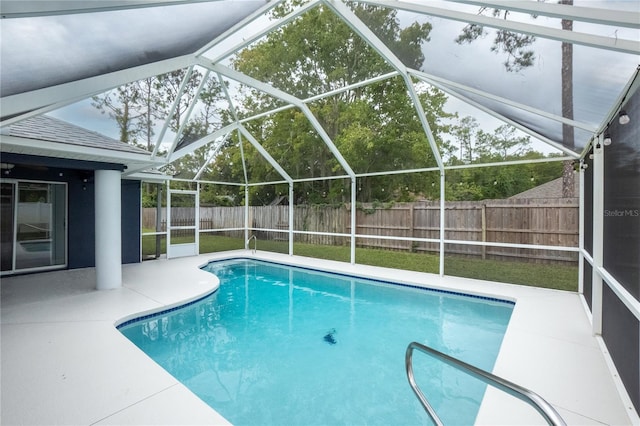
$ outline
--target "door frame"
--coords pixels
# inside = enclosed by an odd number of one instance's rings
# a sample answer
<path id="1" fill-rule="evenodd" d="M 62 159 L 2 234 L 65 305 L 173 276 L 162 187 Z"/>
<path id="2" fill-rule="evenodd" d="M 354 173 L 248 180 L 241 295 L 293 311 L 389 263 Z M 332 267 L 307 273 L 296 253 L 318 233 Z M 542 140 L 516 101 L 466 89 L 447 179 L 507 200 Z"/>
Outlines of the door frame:
<path id="1" fill-rule="evenodd" d="M 68 268 L 69 256 L 69 238 L 68 234 L 69 198 L 69 189 L 68 182 L 58 181 L 37 180 L 8 178 L 2 178 L 0 182 L 13 185 L 12 202 L 12 235 L 12 251 L 11 268 L 0 272 L 0 276 L 10 275 L 18 273 L 27 273 L 63 269 Z M 64 239 L 64 262 L 57 264 L 41 266 L 21 268 L 17 268 L 17 242 L 18 221 L 20 183 L 29 183 L 53 185 L 62 185 L 64 189 L 64 214 L 62 218 L 62 231 L 61 235 Z M 50 225 L 55 226 L 52 222 Z"/>
<path id="2" fill-rule="evenodd" d="M 185 190 L 168 188 L 167 193 L 167 259 L 172 258 L 190 256 L 195 256 L 199 255 L 199 191 L 195 190 Z M 172 214 L 171 199 L 173 194 L 178 195 L 192 195 L 194 198 L 194 225 L 174 226 L 172 223 Z M 171 235 L 173 230 L 194 230 L 194 243 L 183 243 L 173 244 L 171 241 Z"/>

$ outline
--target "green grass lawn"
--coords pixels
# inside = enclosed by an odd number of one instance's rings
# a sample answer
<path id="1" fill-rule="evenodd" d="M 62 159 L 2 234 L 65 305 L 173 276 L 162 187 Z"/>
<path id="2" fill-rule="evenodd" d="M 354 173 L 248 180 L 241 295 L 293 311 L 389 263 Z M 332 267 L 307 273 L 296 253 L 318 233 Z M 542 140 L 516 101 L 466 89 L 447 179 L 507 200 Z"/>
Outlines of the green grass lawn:
<path id="1" fill-rule="evenodd" d="M 445 273 L 449 275 L 463 277 L 572 291 L 578 291 L 578 265 L 572 266 L 549 264 L 540 264 L 516 261 L 488 260 L 461 257 L 450 255 L 445 258 Z M 356 248 L 356 263 L 422 272 L 438 273 L 439 259 L 437 255 L 363 248 Z M 350 261 L 350 246 L 334 246 L 294 243 L 294 255 L 348 262 Z M 202 234 L 200 238 L 200 253 L 210 253 L 244 248 L 244 239 Z M 288 241 L 257 240 L 257 250 L 283 253 L 288 253 Z M 155 253 L 155 236 L 144 236 L 143 241 L 143 253 L 146 255 Z M 164 239 L 162 239 L 162 253 L 166 253 Z"/>

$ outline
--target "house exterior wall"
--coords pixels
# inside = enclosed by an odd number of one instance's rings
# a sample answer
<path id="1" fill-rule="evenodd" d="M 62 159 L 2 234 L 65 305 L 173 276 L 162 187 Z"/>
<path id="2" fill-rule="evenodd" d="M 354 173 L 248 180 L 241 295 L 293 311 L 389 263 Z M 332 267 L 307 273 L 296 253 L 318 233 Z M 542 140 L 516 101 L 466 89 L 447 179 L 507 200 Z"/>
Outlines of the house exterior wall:
<path id="1" fill-rule="evenodd" d="M 137 263 L 141 261 L 141 182 L 133 180 L 122 180 L 121 196 L 122 214 L 121 218 L 122 234 L 122 263 Z"/>
<path id="2" fill-rule="evenodd" d="M 589 167 L 585 170 L 584 219 L 584 250 L 592 256 L 599 244 L 603 247 L 603 269 L 636 301 L 640 301 L 640 166 L 640 100 L 640 90 L 624 105 L 631 121 L 623 126 L 614 118 L 606 130 L 611 135 L 612 143 L 604 146 L 603 206 L 602 211 L 594 211 L 594 171 L 593 161 L 586 155 L 585 162 Z M 640 413 L 640 321 L 634 313 L 612 289 L 613 284 L 603 283 L 601 306 L 594 306 L 597 302 L 592 297 L 595 291 L 591 264 L 584 262 L 584 298 L 595 316 L 601 310 L 602 338 L 636 411 Z M 598 214 L 602 219 L 602 241 L 593 226 Z"/>
<path id="3" fill-rule="evenodd" d="M 640 109 L 640 90 L 625 104 L 625 109 L 632 121 L 622 126 L 616 119 L 611 124 L 608 130 L 612 139 L 611 145 L 604 147 L 604 202 L 603 241 L 604 251 L 603 266 L 636 301 L 640 301 Z M 605 285 L 603 293 L 603 302 L 602 335 L 628 392 L 637 411 L 640 412 L 640 320 L 630 312 L 610 288 Z"/>
<path id="4" fill-rule="evenodd" d="M 50 182 L 63 182 L 67 184 L 67 260 L 68 270 L 95 266 L 95 201 L 94 170 L 103 169 L 119 170 L 123 167 L 117 164 L 90 162 L 2 153 L 2 162 L 15 164 L 8 174 L 3 174 L 1 178 Z M 140 194 L 141 182 L 132 180 L 122 180 L 121 185 L 122 221 L 122 263 L 140 263 L 140 211 L 141 205 Z"/>

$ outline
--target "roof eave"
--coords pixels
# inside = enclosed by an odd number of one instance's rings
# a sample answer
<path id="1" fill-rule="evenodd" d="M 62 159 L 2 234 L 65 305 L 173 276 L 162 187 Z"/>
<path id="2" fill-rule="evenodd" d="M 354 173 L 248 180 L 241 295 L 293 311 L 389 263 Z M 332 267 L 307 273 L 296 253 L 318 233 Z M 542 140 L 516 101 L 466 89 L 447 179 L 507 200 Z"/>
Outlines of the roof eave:
<path id="1" fill-rule="evenodd" d="M 87 161 L 93 161 L 120 164 L 124 165 L 130 170 L 136 170 L 147 169 L 164 165 L 166 163 L 159 159 L 152 159 L 150 154 L 129 152 L 110 149 L 81 146 L 67 144 L 56 142 L 39 140 L 6 135 L 2 135 L 0 147 L 0 151 L 10 153 L 33 155 L 48 157 L 73 159 Z"/>

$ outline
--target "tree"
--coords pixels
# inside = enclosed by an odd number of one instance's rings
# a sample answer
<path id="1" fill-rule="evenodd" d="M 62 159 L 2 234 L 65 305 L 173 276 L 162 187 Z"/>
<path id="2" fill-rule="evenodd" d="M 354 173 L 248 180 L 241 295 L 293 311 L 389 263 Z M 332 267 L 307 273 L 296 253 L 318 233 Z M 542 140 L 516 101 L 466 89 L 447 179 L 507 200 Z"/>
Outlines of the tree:
<path id="1" fill-rule="evenodd" d="M 221 84 L 217 79 L 209 78 L 196 100 L 196 89 L 205 76 L 197 69 L 193 71 L 179 99 L 178 100 L 179 88 L 186 75 L 187 70 L 184 69 L 127 84 L 99 96 L 94 96 L 92 105 L 103 113 L 115 120 L 120 130 L 120 141 L 144 147 L 150 151 L 154 148 L 153 144 L 154 128 L 158 120 L 168 117 L 171 105 L 177 101 L 177 106 L 170 120 L 169 129 L 176 133 L 184 125 L 178 144 L 187 144 L 203 137 L 220 128 L 223 119 L 219 103 L 224 99 Z M 209 147 L 205 147 L 192 154 L 188 155 L 165 167 L 162 171 L 172 174 L 181 174 L 191 178 L 208 156 Z M 188 123 L 184 123 L 186 111 L 193 102 L 199 103 Z"/>
<path id="2" fill-rule="evenodd" d="M 535 52 L 529 48 L 535 41 L 536 37 L 504 30 L 498 30 L 490 51 L 498 53 L 502 52 L 507 54 L 507 58 L 504 63 L 505 68 L 511 72 L 516 72 L 533 65 L 535 61 Z M 561 46 L 561 92 L 562 114 L 564 118 L 573 119 L 573 44 L 564 41 Z M 457 44 L 470 43 L 487 34 L 482 26 L 477 24 L 469 24 L 463 28 L 462 32 L 456 39 Z M 573 197 L 574 187 L 573 161 L 565 161 L 563 171 L 563 197 Z M 563 145 L 572 149 L 575 147 L 574 130 L 571 125 L 563 124 Z M 506 19 L 510 11 L 493 8 L 481 7 L 479 13 L 490 13 L 495 17 L 502 15 Z M 568 19 L 562 19 L 561 24 L 563 30 L 572 31 L 573 27 L 573 21 Z M 558 0 L 559 4 L 573 5 L 573 0 Z"/>
<path id="3" fill-rule="evenodd" d="M 118 124 L 124 139 L 131 141 L 141 134 L 146 135 L 153 135 L 153 126 L 157 120 L 167 116 L 170 108 L 177 99 L 177 104 L 169 126 L 172 130 L 177 131 L 182 123 L 186 112 L 189 107 L 196 99 L 196 89 L 204 75 L 197 69 L 193 71 L 182 93 L 178 91 L 187 73 L 187 69 L 180 69 L 172 72 L 130 83 L 117 88 L 102 95 L 94 96 L 92 105 L 103 113 L 108 113 Z M 209 129 L 215 122 L 218 126 L 221 115 L 217 103 L 223 99 L 220 83 L 215 79 L 209 78 L 199 96 L 200 109 L 196 110 L 197 118 Z"/>
<path id="4" fill-rule="evenodd" d="M 446 192 L 448 200 L 475 200 L 505 198 L 526 190 L 561 176 L 561 165 L 557 162 L 549 162 L 513 165 L 509 166 L 468 168 L 447 172 Z M 532 150 L 530 136 L 519 134 L 515 128 L 509 125 L 503 125 L 498 127 L 491 132 L 477 129 L 477 123 L 474 118 L 464 117 L 454 128 L 453 135 L 463 135 L 457 138 L 464 153 L 462 160 L 454 156 L 447 161 L 453 165 L 474 163 L 497 163 L 512 160 L 540 159 L 545 158 L 544 154 Z M 473 147 L 472 155 L 468 155 L 465 146 Z"/>
<path id="5" fill-rule="evenodd" d="M 490 199 L 501 199 L 506 198 L 557 178 L 562 175 L 562 164 L 556 160 L 550 162 L 522 164 L 508 166 L 469 168 L 447 172 L 446 191 L 448 201 L 468 201 Z M 544 154 L 533 151 L 516 156 L 508 156 L 508 160 L 531 160 L 545 158 Z M 494 154 L 493 159 L 499 156 Z"/>
<path id="6" fill-rule="evenodd" d="M 224 100 L 222 85 L 217 79 L 209 78 L 205 83 L 197 100 L 195 91 L 201 79 L 206 77 L 196 70 L 190 78 L 188 85 L 179 101 L 174 115 L 170 122 L 169 128 L 176 133 L 182 128 L 177 146 L 183 146 L 196 141 L 219 129 L 222 125 L 223 120 L 220 103 Z M 175 175 L 179 175 L 184 178 L 193 178 L 198 171 L 210 156 L 212 145 L 206 145 L 164 167 L 163 172 Z M 184 77 L 185 73 L 183 71 L 175 73 L 160 80 L 163 85 L 163 94 L 165 98 L 165 103 L 174 103 L 180 82 Z M 183 116 L 190 104 L 197 101 L 199 106 L 187 122 L 183 123 Z"/>
<path id="7" fill-rule="evenodd" d="M 185 87 L 182 93 L 180 93 L 180 88 L 187 73 L 187 69 L 181 69 L 158 76 L 158 95 L 160 100 L 160 104 L 164 110 L 164 117 L 168 116 L 169 109 L 173 104 L 177 102 L 176 107 L 173 114 L 170 118 L 170 128 L 176 132 L 180 127 L 185 113 L 196 97 L 196 90 L 203 76 L 198 70 L 194 70 L 189 78 Z"/>
<path id="8" fill-rule="evenodd" d="M 507 57 L 503 64 L 508 71 L 513 72 L 517 72 L 524 68 L 532 66 L 535 61 L 535 54 L 533 50 L 529 48 L 535 41 L 535 36 L 517 33 L 502 29 L 498 29 L 490 51 L 497 53 L 505 53 Z M 483 26 L 478 24 L 470 23 L 463 28 L 462 33 L 454 40 L 459 44 L 468 44 L 478 39 L 483 37 L 487 34 Z M 480 7 L 479 14 L 491 13 L 493 17 L 498 17 L 502 15 L 503 19 L 507 19 L 510 11 L 494 8 Z"/>
<path id="9" fill-rule="evenodd" d="M 303 99 L 388 72 L 392 68 L 338 17 L 325 7 L 316 7 L 281 29 L 270 33 L 265 39 L 239 53 L 232 63 L 236 69 Z M 309 107 L 328 135 L 353 169 L 360 172 L 431 166 L 436 164 L 402 77 L 387 80 L 354 89 L 310 103 Z M 278 163 L 295 178 L 326 176 L 345 173 L 302 111 L 290 109 L 272 115 L 267 119 L 251 120 L 246 125 Z M 402 30 L 395 10 L 358 5 L 353 10 L 408 66 L 416 66 L 424 61 L 420 45 L 429 38 L 430 25 L 414 23 Z M 383 178 L 363 178 L 358 181 L 359 197 L 364 200 L 385 199 L 402 191 L 408 192 L 415 183 L 408 176 L 387 176 Z M 446 95 L 432 88 L 418 87 L 419 95 L 438 143 L 442 143 L 440 135 L 447 128 L 440 120 L 448 115 L 443 112 Z M 326 202 L 328 196 L 335 196 L 337 200 L 348 195 L 350 188 L 342 181 L 326 180 L 313 182 L 311 191 L 303 191 L 301 201 L 312 201 L 312 194 L 317 194 L 318 201 Z M 243 114 L 280 106 L 270 96 L 250 91 L 248 96 L 239 100 Z M 248 173 L 251 181 L 265 181 L 277 177 L 265 162 L 252 162 L 257 153 L 247 145 L 245 151 L 250 169 Z M 229 178 L 237 181 L 243 174 L 239 161 L 233 161 L 237 167 Z M 287 4 L 274 10 L 274 18 L 284 16 L 289 10 Z M 229 158 L 220 156 L 221 165 L 210 170 L 222 171 Z"/>
<path id="10" fill-rule="evenodd" d="M 479 125 L 476 119 L 468 116 L 461 118 L 459 125 L 455 126 L 453 132 L 459 144 L 460 149 L 459 160 L 468 164 L 472 162 L 474 158 L 474 149 L 473 140 L 476 133 L 478 131 Z"/>
<path id="11" fill-rule="evenodd" d="M 454 164 L 469 164 L 473 162 L 503 161 L 508 158 L 519 157 L 524 155 L 531 151 L 531 141 L 529 136 L 518 133 L 514 127 L 506 124 L 498 127 L 492 133 L 479 129 L 479 125 L 476 119 L 467 115 L 461 119 L 458 124 L 452 127 L 452 133 L 455 137 L 459 148 L 460 158 L 453 156 L 449 161 Z"/>
<path id="12" fill-rule="evenodd" d="M 564 118 L 574 119 L 573 96 L 573 46 L 571 43 L 563 42 L 561 47 L 562 51 L 561 67 L 562 89 L 562 112 Z M 563 197 L 574 197 L 574 173 L 572 161 L 565 161 L 563 169 L 563 183 L 562 187 Z M 571 148 L 575 148 L 574 128 L 570 125 L 563 123 L 563 144 Z M 562 19 L 561 24 L 563 30 L 573 31 L 573 20 Z M 559 4 L 573 5 L 573 0 L 560 0 Z"/>
<path id="13" fill-rule="evenodd" d="M 493 149 L 500 157 L 505 158 L 512 156 L 518 157 L 523 156 L 531 150 L 530 136 L 525 135 L 521 136 L 516 135 L 516 129 L 512 126 L 504 124 L 495 129 L 493 139 L 490 145 Z"/>
<path id="14" fill-rule="evenodd" d="M 161 116 L 160 100 L 157 95 L 158 80 L 153 77 L 124 85 L 115 89 L 92 98 L 92 106 L 99 110 L 102 114 L 106 114 L 115 121 L 119 129 L 120 138 L 121 142 L 144 146 L 141 142 L 141 138 L 146 140 L 146 150 L 152 150 L 151 141 L 153 134 L 153 127 L 155 120 Z"/>

